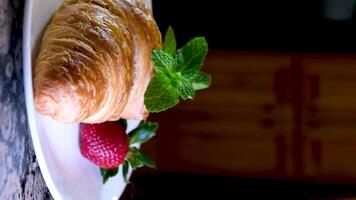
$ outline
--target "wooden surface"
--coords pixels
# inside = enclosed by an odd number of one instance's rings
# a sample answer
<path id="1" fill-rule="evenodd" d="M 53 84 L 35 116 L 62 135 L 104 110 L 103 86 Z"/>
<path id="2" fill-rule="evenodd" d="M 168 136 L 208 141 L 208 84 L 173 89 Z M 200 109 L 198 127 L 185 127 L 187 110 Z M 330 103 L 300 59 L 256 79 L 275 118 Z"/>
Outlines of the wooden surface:
<path id="1" fill-rule="evenodd" d="M 16 0 L 0 0 L 0 200 L 24 199 L 28 200 L 35 199 L 35 200 L 52 199 L 44 182 L 39 169 L 33 149 L 32 143 L 26 117 L 24 91 L 22 69 L 22 22 L 24 1 Z"/>
<path id="2" fill-rule="evenodd" d="M 197 93 L 194 101 L 186 101 L 175 108 L 162 113 L 150 115 L 150 120 L 160 122 L 160 127 L 156 139 L 144 146 L 157 162 L 158 172 L 179 173 L 191 173 L 264 178 L 341 183 L 339 182 L 356 183 L 356 92 L 356 57 L 352 55 L 252 52 L 210 51 L 204 69 L 213 76 L 213 83 L 211 88 Z"/>

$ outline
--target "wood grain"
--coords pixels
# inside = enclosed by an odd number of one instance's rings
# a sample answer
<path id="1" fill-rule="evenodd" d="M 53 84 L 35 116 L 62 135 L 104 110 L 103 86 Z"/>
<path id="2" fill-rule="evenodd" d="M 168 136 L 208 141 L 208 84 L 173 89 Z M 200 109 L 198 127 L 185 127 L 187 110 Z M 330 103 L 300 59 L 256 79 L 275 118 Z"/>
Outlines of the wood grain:
<path id="1" fill-rule="evenodd" d="M 292 59 L 288 56 L 278 55 L 261 55 L 228 52 L 210 51 L 203 70 L 213 75 L 213 85 L 207 90 L 199 91 L 193 101 L 186 101 L 175 108 L 162 113 L 151 115 L 151 120 L 160 122 L 160 127 L 155 143 L 145 145 L 149 154 L 156 158 L 159 172 L 199 173 L 203 174 L 248 176 L 267 177 L 284 176 L 292 171 L 291 159 L 286 157 L 289 152 L 289 143 L 293 124 L 292 117 L 292 109 L 286 100 L 279 102 L 275 93 L 279 92 L 282 99 L 288 99 L 288 92 L 283 92 L 289 88 L 285 83 L 279 88 L 280 84 L 276 79 L 278 72 L 282 71 L 281 78 L 286 78 L 283 72 L 288 70 Z"/>
<path id="2" fill-rule="evenodd" d="M 356 162 L 354 158 L 356 151 L 356 92 L 356 57 L 353 55 L 256 52 L 210 51 L 204 69 L 212 75 L 214 84 L 207 90 L 199 91 L 193 101 L 185 101 L 178 106 L 165 112 L 151 115 L 150 120 L 160 122 L 160 128 L 155 139 L 144 145 L 146 151 L 156 159 L 158 172 L 191 173 L 295 180 L 343 183 L 356 183 Z"/>
<path id="3" fill-rule="evenodd" d="M 24 1 L 16 0 L 0 0 L 0 200 L 24 199 L 28 200 L 33 199 L 39 200 L 52 198 L 45 184 L 36 161 L 26 117 L 25 104 L 22 69 L 22 24 Z"/>

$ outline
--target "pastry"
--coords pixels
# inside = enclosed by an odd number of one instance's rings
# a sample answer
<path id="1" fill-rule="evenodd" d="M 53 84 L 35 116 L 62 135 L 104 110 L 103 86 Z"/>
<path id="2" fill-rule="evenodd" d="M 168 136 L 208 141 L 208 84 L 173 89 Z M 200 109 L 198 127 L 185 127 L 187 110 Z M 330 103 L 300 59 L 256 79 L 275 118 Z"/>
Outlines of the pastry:
<path id="1" fill-rule="evenodd" d="M 35 108 L 39 113 L 50 116 L 57 121 L 64 123 L 99 123 L 107 121 L 114 121 L 120 118 L 141 120 L 149 116 L 144 104 L 144 93 L 154 72 L 150 55 L 153 49 L 161 49 L 161 35 L 150 10 L 138 0 L 66 0 L 55 14 L 44 32 L 39 53 L 35 65 L 33 76 Z"/>

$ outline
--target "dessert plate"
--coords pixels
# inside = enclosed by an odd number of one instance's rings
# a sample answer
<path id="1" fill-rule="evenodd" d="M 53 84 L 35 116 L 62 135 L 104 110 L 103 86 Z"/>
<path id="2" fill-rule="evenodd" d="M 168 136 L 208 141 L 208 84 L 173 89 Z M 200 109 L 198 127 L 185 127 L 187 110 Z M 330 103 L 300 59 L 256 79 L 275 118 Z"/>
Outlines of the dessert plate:
<path id="1" fill-rule="evenodd" d="M 79 124 L 65 125 L 57 122 L 46 116 L 41 115 L 35 111 L 33 97 L 32 74 L 33 64 L 37 54 L 42 34 L 46 26 L 54 13 L 64 0 L 27 0 L 25 7 L 23 39 L 24 77 L 27 115 L 32 139 L 35 151 L 40 168 L 45 181 L 54 199 L 63 200 L 76 200 L 80 199 L 93 200 L 107 200 L 118 199 L 124 190 L 126 185 L 123 180 L 120 169 L 118 175 L 111 179 L 104 185 L 98 168 L 81 156 L 79 148 Z M 128 121 L 128 132 L 138 125 L 139 121 Z M 144 2 L 151 6 L 151 0 Z"/>

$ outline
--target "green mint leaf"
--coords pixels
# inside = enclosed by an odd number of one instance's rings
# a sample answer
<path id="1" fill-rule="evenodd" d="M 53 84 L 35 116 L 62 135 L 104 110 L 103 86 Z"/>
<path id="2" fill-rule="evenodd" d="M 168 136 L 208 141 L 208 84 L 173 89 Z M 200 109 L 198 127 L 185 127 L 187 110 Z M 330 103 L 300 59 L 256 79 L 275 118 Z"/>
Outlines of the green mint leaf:
<path id="1" fill-rule="evenodd" d="M 208 88 L 211 85 L 212 79 L 211 75 L 208 74 L 203 72 L 199 72 L 195 77 L 193 80 L 193 86 L 195 90 L 200 90 Z"/>
<path id="2" fill-rule="evenodd" d="M 197 72 L 203 66 L 208 50 L 208 45 L 205 38 L 203 37 L 196 37 L 190 41 L 180 49 L 177 52 L 176 57 L 176 61 L 177 65 L 176 67 L 177 71 L 181 71 L 183 74 L 188 73 Z"/>
<path id="3" fill-rule="evenodd" d="M 144 166 L 144 165 L 139 158 L 138 153 L 139 155 L 139 151 L 138 148 L 134 147 L 131 147 L 129 150 L 128 157 L 127 159 L 131 166 L 134 170 L 143 166 Z"/>
<path id="4" fill-rule="evenodd" d="M 173 28 L 170 26 L 169 26 L 167 31 L 165 35 L 164 41 L 163 48 L 164 51 L 172 56 L 174 56 L 176 52 L 176 41 Z"/>
<path id="5" fill-rule="evenodd" d="M 184 78 L 179 81 L 177 87 L 179 95 L 185 100 L 188 99 L 193 99 L 195 95 L 195 90 L 194 90 L 192 82 Z"/>
<path id="6" fill-rule="evenodd" d="M 192 72 L 182 74 L 181 76 L 185 78 L 187 80 L 191 81 L 192 82 L 195 77 L 196 77 L 199 72 L 197 71 L 190 71 Z"/>
<path id="7" fill-rule="evenodd" d="M 153 161 L 149 158 L 140 150 L 138 150 L 138 155 L 137 155 L 139 160 L 143 163 L 144 166 L 151 168 L 156 169 L 156 165 L 154 161 Z"/>
<path id="8" fill-rule="evenodd" d="M 161 50 L 153 50 L 151 54 L 151 58 L 153 62 L 154 67 L 157 73 L 163 72 L 170 71 L 173 69 L 174 65 L 174 59 L 172 56 L 165 52 Z"/>
<path id="9" fill-rule="evenodd" d="M 160 112 L 176 105 L 179 103 L 179 95 L 176 87 L 172 85 L 172 82 L 169 77 L 164 74 L 160 73 L 158 73 L 150 81 L 145 93 L 144 98 L 144 102 L 146 107 L 149 112 Z"/>
<path id="10" fill-rule="evenodd" d="M 143 166 L 143 164 L 140 160 L 139 161 L 137 157 L 131 157 L 133 158 L 129 158 L 128 161 L 130 164 L 133 170 L 134 170 Z"/>
<path id="11" fill-rule="evenodd" d="M 128 183 L 128 177 L 129 165 L 128 161 L 124 161 L 123 164 L 122 170 L 124 182 L 127 183 Z"/>
<path id="12" fill-rule="evenodd" d="M 129 154 L 128 159 L 130 164 L 133 169 L 136 169 L 145 166 L 152 168 L 156 168 L 156 166 L 155 162 L 148 158 L 142 151 L 135 147 L 131 147 L 129 151 Z"/>
<path id="13" fill-rule="evenodd" d="M 155 133 L 158 128 L 158 123 L 144 122 L 142 122 L 138 127 L 133 130 L 128 134 L 129 138 L 129 144 L 135 144 L 137 143 L 142 144 L 146 142 L 156 135 L 155 134 Z"/>
<path id="14" fill-rule="evenodd" d="M 118 168 L 110 169 L 106 169 L 100 168 L 100 173 L 103 179 L 103 184 L 105 184 L 109 178 L 110 178 L 114 176 L 118 173 Z"/>
<path id="15" fill-rule="evenodd" d="M 126 132 L 127 126 L 127 120 L 125 119 L 121 119 L 117 122 L 120 124 L 121 124 L 121 125 L 124 129 Z"/>

